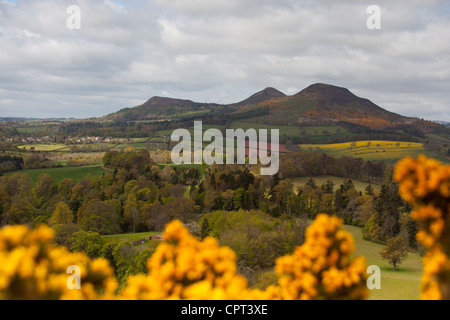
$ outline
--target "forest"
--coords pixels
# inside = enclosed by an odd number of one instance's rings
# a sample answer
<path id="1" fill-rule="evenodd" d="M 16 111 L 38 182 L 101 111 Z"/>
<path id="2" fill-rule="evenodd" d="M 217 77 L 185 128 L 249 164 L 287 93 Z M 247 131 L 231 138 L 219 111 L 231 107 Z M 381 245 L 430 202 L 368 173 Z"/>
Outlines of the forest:
<path id="1" fill-rule="evenodd" d="M 397 183 L 392 180 L 392 166 L 348 157 L 336 158 L 325 154 L 297 152 L 282 155 L 279 174 L 272 176 L 260 176 L 258 168 L 248 165 L 202 165 L 201 169 L 179 166 L 159 166 L 151 160 L 148 150 L 135 151 L 109 151 L 104 155 L 103 162 L 108 171 L 97 178 L 88 176 L 79 182 L 67 178 L 57 183 L 47 174 L 42 174 L 34 184 L 28 174 L 16 173 L 12 175 L 0 177 L 0 222 L 2 226 L 21 224 L 35 228 L 42 224 L 47 224 L 55 230 L 55 242 L 68 248 L 74 252 L 82 251 L 92 258 L 102 257 L 108 259 L 123 286 L 129 275 L 145 272 L 145 261 L 156 251 L 157 243 L 143 250 L 139 250 L 128 242 L 113 243 L 103 240 L 105 235 L 146 232 L 162 232 L 166 224 L 176 219 L 189 226 L 191 232 L 202 239 L 208 236 L 213 236 L 236 253 L 239 272 L 247 277 L 250 284 L 257 287 L 265 287 L 277 280 L 259 272 L 273 266 L 277 257 L 292 253 L 294 248 L 304 243 L 306 227 L 321 213 L 339 217 L 347 224 L 362 227 L 364 238 L 386 244 L 388 239 L 401 236 L 412 250 L 422 250 L 415 237 L 419 225 L 410 216 L 411 207 L 399 196 Z M 331 179 L 321 185 L 316 184 L 314 176 L 332 175 L 346 178 L 346 182 L 337 187 Z M 305 186 L 295 188 L 292 178 L 299 176 L 310 176 Z M 357 191 L 351 179 L 356 179 L 368 182 L 365 192 Z M 382 184 L 380 194 L 374 192 L 372 183 Z"/>

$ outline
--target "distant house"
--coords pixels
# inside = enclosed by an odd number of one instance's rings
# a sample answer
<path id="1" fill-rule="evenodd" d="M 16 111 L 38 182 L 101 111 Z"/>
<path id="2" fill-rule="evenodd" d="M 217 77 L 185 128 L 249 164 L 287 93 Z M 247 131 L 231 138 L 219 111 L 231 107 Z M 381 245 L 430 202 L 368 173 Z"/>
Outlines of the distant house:
<path id="1" fill-rule="evenodd" d="M 157 234 L 159 235 L 151 235 L 149 238 L 149 240 L 162 241 L 164 240 L 164 238 L 162 234 Z"/>

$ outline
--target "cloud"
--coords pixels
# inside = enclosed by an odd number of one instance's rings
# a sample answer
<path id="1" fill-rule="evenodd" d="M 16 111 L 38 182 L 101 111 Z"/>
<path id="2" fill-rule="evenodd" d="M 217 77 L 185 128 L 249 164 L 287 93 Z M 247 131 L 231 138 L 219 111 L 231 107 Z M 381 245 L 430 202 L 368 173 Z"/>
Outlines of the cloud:
<path id="1" fill-rule="evenodd" d="M 356 94 L 370 99 L 384 108 L 406 115 L 450 121 L 448 108 L 450 77 L 450 42 L 446 41 L 450 27 L 450 12 L 448 2 L 435 0 L 390 1 L 380 0 L 382 30 L 368 30 L 366 26 L 368 2 L 319 0 L 312 1 L 272 0 L 134 0 L 124 1 L 102 0 L 78 0 L 77 4 L 81 10 L 81 30 L 67 30 L 67 8 L 74 1 L 64 0 L 26 0 L 10 1 L 0 0 L 0 116 L 18 116 L 39 117 L 58 116 L 83 117 L 100 116 L 142 103 L 155 94 L 206 102 L 230 103 L 242 100 L 267 86 L 273 86 L 288 94 L 293 94 L 313 83 L 320 82 L 347 87 Z"/>

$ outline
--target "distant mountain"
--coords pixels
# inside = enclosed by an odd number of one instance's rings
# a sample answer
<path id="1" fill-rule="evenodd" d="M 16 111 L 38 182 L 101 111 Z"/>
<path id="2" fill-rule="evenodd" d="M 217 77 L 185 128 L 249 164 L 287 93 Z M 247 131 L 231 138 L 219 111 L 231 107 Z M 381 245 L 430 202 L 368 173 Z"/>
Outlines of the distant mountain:
<path id="1" fill-rule="evenodd" d="M 274 88 L 269 87 L 265 89 L 238 103 L 234 104 L 234 106 L 241 106 L 252 105 L 271 100 L 276 99 L 278 99 L 288 97 L 283 93 Z"/>
<path id="2" fill-rule="evenodd" d="M 0 121 L 16 121 L 20 122 L 33 121 L 60 121 L 73 120 L 76 118 L 35 118 L 17 117 L 0 117 Z"/>
<path id="3" fill-rule="evenodd" d="M 420 123 L 418 127 L 427 127 L 431 125 L 427 122 L 403 116 L 386 110 L 378 106 L 369 100 L 355 95 L 347 89 L 327 84 L 317 84 L 312 85 L 292 96 L 288 96 L 274 88 L 269 87 L 240 102 L 227 105 L 222 105 L 210 103 L 200 103 L 187 100 L 159 97 L 153 97 L 139 107 L 123 109 L 116 113 L 103 117 L 107 120 L 129 121 L 150 120 L 175 120 L 195 118 L 230 118 L 268 124 L 285 125 L 293 125 L 311 122 L 347 122 L 371 128 L 379 128 Z"/>
<path id="4" fill-rule="evenodd" d="M 370 100 L 358 97 L 345 88 L 324 84 L 313 84 L 295 95 L 274 102 L 269 105 L 270 110 L 268 115 L 261 119 L 265 122 L 275 122 L 282 123 L 287 120 L 290 123 L 301 123 L 311 121 L 323 120 L 332 121 L 343 121 L 373 128 L 378 128 L 413 122 L 414 120 L 386 110 L 371 102 Z"/>
<path id="5" fill-rule="evenodd" d="M 202 103 L 194 102 L 190 100 L 186 100 L 154 96 L 142 105 L 132 108 L 126 108 L 121 110 L 116 113 L 103 117 L 108 120 L 132 121 L 147 120 L 152 120 L 171 119 L 184 116 L 182 115 L 191 114 L 193 115 L 198 114 L 209 113 L 214 108 L 220 106 L 216 104 Z"/>

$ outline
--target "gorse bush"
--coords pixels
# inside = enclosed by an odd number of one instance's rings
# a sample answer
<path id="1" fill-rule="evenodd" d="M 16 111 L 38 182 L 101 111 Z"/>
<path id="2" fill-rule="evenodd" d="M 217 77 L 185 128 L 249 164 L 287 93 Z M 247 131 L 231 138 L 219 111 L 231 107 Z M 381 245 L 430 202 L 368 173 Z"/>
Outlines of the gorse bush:
<path id="1" fill-rule="evenodd" d="M 421 155 L 418 159 L 407 158 L 399 162 L 395 169 L 394 178 L 399 184 L 399 189 L 401 196 L 415 208 L 412 213 L 412 217 L 420 222 L 422 230 L 417 233 L 417 238 L 428 250 L 423 259 L 424 267 L 421 286 L 422 286 L 422 299 L 450 299 L 450 183 L 450 166 Z"/>
<path id="2" fill-rule="evenodd" d="M 45 226 L 39 227 L 35 230 L 31 230 L 24 226 L 8 226 L 0 231 L 0 298 L 13 300 L 22 299 L 40 300 L 45 299 L 113 299 L 118 284 L 114 276 L 114 271 L 105 259 L 91 259 L 83 253 L 71 253 L 65 246 L 55 246 L 52 242 L 54 235 L 53 230 Z M 81 274 L 80 283 L 82 287 L 78 290 L 69 289 L 68 282 L 70 275 L 66 274 L 69 266 L 77 266 Z"/>
<path id="3" fill-rule="evenodd" d="M 92 260 L 84 253 L 71 253 L 64 246 L 58 247 L 52 244 L 53 230 L 43 225 L 34 231 L 22 226 L 7 227 L 0 231 L 0 297 L 4 299 L 179 299 L 203 299 L 233 300 L 252 299 L 361 299 L 367 296 L 365 285 L 365 264 L 362 258 L 350 258 L 354 249 L 352 236 L 341 229 L 342 220 L 320 214 L 308 230 L 304 246 L 297 248 L 294 254 L 277 259 L 276 268 L 278 275 L 278 285 L 272 285 L 263 290 L 249 288 L 246 278 L 237 272 L 236 255 L 230 248 L 219 245 L 218 239 L 207 237 L 203 240 L 194 237 L 180 221 L 174 221 L 168 224 L 164 234 L 165 240 L 147 261 L 148 273 L 129 276 L 125 285 L 121 291 L 117 292 L 118 285 L 113 269 L 105 259 Z M 81 290 L 70 290 L 67 285 L 68 275 L 66 270 L 71 264 L 81 268 Z"/>
<path id="4" fill-rule="evenodd" d="M 141 270 L 146 259 L 146 273 L 130 274 L 120 289 L 112 267 L 107 259 L 92 259 L 84 253 L 73 253 L 63 246 L 57 246 L 53 243 L 54 231 L 45 225 L 32 230 L 24 226 L 9 226 L 0 230 L 0 298 L 5 299 L 174 299 L 217 299 L 222 300 L 265 299 L 363 299 L 368 296 L 366 266 L 364 257 L 351 257 L 355 249 L 352 236 L 342 228 L 342 219 L 320 213 L 306 231 L 303 245 L 296 247 L 292 253 L 276 259 L 275 264 L 276 279 L 270 279 L 264 290 L 251 288 L 246 278 L 238 272 L 236 253 L 229 247 L 220 245 L 217 239 L 207 235 L 217 230 L 218 226 L 212 216 L 202 232 L 202 240 L 190 234 L 182 222 L 176 220 L 167 224 L 163 241 L 149 258 L 143 255 Z M 428 249 L 423 259 L 424 267 L 422 281 L 422 299 L 450 299 L 450 167 L 423 156 L 416 159 L 407 158 L 397 164 L 393 177 L 399 184 L 399 193 L 414 208 L 411 217 L 422 224 L 416 238 Z M 67 268 L 74 265 L 79 267 L 81 272 L 81 290 L 69 290 Z M 255 221 L 265 221 L 262 217 L 254 216 Z"/>

